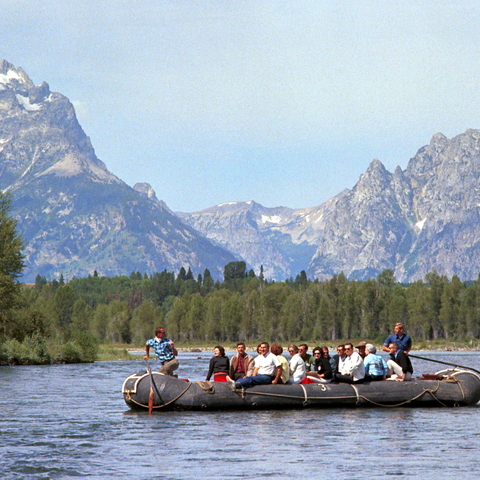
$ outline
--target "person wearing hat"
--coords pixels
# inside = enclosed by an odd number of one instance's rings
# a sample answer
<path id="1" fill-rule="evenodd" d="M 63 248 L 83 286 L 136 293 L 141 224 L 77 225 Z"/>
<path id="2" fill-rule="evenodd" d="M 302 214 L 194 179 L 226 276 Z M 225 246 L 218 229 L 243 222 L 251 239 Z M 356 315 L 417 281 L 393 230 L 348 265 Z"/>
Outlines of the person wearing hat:
<path id="1" fill-rule="evenodd" d="M 360 341 L 356 347 L 361 358 L 363 359 L 367 356 L 366 349 L 367 342 L 363 341 Z"/>

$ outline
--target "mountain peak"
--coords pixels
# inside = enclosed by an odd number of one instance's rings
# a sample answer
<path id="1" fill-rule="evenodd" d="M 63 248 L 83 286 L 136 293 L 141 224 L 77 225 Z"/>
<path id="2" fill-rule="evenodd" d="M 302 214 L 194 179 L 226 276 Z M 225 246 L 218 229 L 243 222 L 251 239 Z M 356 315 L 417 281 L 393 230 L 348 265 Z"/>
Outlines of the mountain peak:
<path id="1" fill-rule="evenodd" d="M 0 90 L 11 88 L 17 88 L 22 85 L 27 88 L 34 88 L 34 84 L 27 75 L 22 68 L 14 68 L 16 67 L 4 59 L 0 61 Z"/>

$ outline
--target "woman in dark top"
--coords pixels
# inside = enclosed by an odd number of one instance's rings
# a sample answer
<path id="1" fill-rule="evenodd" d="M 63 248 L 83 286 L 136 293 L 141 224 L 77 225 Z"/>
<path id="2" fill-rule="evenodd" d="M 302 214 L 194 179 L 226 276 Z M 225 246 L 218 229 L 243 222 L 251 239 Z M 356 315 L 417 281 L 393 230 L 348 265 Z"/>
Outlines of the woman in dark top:
<path id="1" fill-rule="evenodd" d="M 210 359 L 209 370 L 205 381 L 209 381 L 213 373 L 214 381 L 220 381 L 225 382 L 229 371 L 229 358 L 225 355 L 225 351 L 224 347 L 220 346 L 216 346 L 214 349 L 214 356 Z"/>
<path id="2" fill-rule="evenodd" d="M 328 357 L 323 354 L 322 348 L 316 346 L 313 350 L 313 355 L 315 359 L 315 370 L 307 373 L 307 375 L 312 381 L 322 383 L 329 383 L 333 377 L 332 372 L 332 368 Z"/>

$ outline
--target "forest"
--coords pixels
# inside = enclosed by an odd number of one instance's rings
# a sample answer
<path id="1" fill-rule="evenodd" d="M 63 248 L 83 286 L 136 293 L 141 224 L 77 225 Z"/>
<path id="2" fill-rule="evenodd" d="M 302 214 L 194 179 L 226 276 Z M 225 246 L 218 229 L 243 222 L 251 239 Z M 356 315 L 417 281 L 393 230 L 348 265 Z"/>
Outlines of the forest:
<path id="1" fill-rule="evenodd" d="M 305 341 L 315 344 L 333 345 L 347 339 L 366 339 L 380 344 L 390 332 L 395 322 L 402 322 L 415 342 L 442 339 L 462 342 L 466 345 L 476 346 L 480 337 L 480 279 L 466 283 L 431 272 L 422 280 L 406 285 L 398 284 L 391 270 L 385 270 L 376 278 L 364 281 L 350 280 L 340 273 L 327 281 L 309 280 L 304 272 L 283 282 L 268 281 L 245 269 L 245 262 L 233 262 L 225 266 L 223 282 L 213 280 L 208 270 L 195 277 L 190 270 L 181 269 L 177 274 L 165 271 L 151 275 L 136 272 L 129 276 L 103 277 L 96 274 L 66 282 L 62 279 L 50 281 L 38 275 L 35 284 L 22 285 L 18 304 L 3 327 L 6 334 L 0 348 L 0 359 L 7 363 L 94 361 L 100 344 L 129 345 L 141 348 L 147 339 L 153 337 L 155 326 L 165 326 L 169 338 L 175 339 L 177 346 L 210 345 L 218 343 L 233 346 L 239 339 L 254 345 L 259 339 L 283 343 Z M 57 345 L 57 354 L 49 354 L 52 345 Z"/>
<path id="2" fill-rule="evenodd" d="M 427 274 L 424 279 L 408 284 L 402 284 L 396 281 L 393 271 L 385 270 L 375 278 L 363 281 L 347 279 L 342 272 L 325 281 L 307 279 L 305 271 L 285 281 L 265 280 L 262 267 L 258 275 L 242 261 L 232 262 L 224 266 L 223 281 L 215 281 L 207 268 L 195 276 L 191 270 L 182 267 L 178 273 L 165 271 L 152 274 L 133 272 L 128 276 L 104 277 L 95 272 L 84 278 L 50 280 L 38 275 L 34 284 L 22 284 L 20 280 L 24 264 L 24 242 L 16 230 L 16 221 L 9 214 L 11 197 L 0 193 L 0 365 L 89 362 L 97 360 L 100 346 L 109 345 L 127 345 L 140 348 L 152 337 L 156 326 L 164 326 L 178 347 L 186 346 L 222 344 L 233 347 L 240 340 L 254 345 L 261 340 L 284 343 L 304 341 L 316 344 L 334 345 L 345 340 L 368 340 L 378 344 L 390 333 L 395 323 L 402 322 L 416 343 L 442 340 L 458 342 L 471 349 L 480 345 L 480 276 L 471 282 L 462 282 L 456 275 L 450 279 L 434 271 Z"/>

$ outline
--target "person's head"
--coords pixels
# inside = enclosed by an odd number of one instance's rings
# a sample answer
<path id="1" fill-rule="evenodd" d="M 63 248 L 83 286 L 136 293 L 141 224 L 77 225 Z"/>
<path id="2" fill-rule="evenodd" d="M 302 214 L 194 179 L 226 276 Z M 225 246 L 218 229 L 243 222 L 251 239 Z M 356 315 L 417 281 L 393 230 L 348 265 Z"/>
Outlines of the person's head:
<path id="1" fill-rule="evenodd" d="M 329 357 L 329 351 L 327 346 L 322 346 L 324 347 L 320 347 L 322 348 L 323 356 L 327 358 Z"/>
<path id="2" fill-rule="evenodd" d="M 302 344 L 297 348 L 299 348 L 299 352 L 300 356 L 305 357 L 307 354 L 308 348 L 307 344 Z"/>
<path id="3" fill-rule="evenodd" d="M 236 349 L 239 354 L 243 356 L 245 354 L 246 348 L 245 344 L 242 342 L 238 342 L 240 343 L 237 343 Z"/>
<path id="4" fill-rule="evenodd" d="M 317 359 L 318 358 L 322 358 L 323 356 L 323 352 L 321 348 L 319 347 L 315 347 L 312 352 L 313 356 Z"/>
<path id="5" fill-rule="evenodd" d="M 214 355 L 217 356 L 225 356 L 225 350 L 223 346 L 216 346 L 214 349 Z"/>
<path id="6" fill-rule="evenodd" d="M 360 341 L 356 347 L 358 350 L 360 355 L 366 354 L 365 353 L 365 351 L 367 343 L 365 341 Z"/>
<path id="7" fill-rule="evenodd" d="M 369 354 L 375 354 L 377 350 L 375 346 L 371 344 L 367 343 L 365 347 L 366 353 Z"/>
<path id="8" fill-rule="evenodd" d="M 268 353 L 270 347 L 268 342 L 263 342 L 259 344 L 258 349 L 258 353 L 262 355 L 264 355 Z"/>
<path id="9" fill-rule="evenodd" d="M 395 354 L 398 350 L 398 344 L 396 342 L 392 342 L 391 344 L 390 342 L 388 349 L 389 347 L 390 353 Z"/>
<path id="10" fill-rule="evenodd" d="M 288 347 L 288 350 L 291 356 L 295 355 L 295 354 L 299 353 L 299 349 L 296 345 L 292 344 Z"/>
<path id="11" fill-rule="evenodd" d="M 337 346 L 337 354 L 341 357 L 345 355 L 345 345 L 343 344 Z"/>
<path id="12" fill-rule="evenodd" d="M 345 351 L 346 355 L 350 356 L 353 352 L 354 350 L 353 344 L 351 343 L 346 343 L 345 346 Z"/>
<path id="13" fill-rule="evenodd" d="M 403 333 L 404 329 L 404 325 L 401 323 L 396 323 L 394 327 L 394 333 L 398 335 L 401 335 Z"/>
<path id="14" fill-rule="evenodd" d="M 281 345 L 275 343 L 271 345 L 270 350 L 273 354 L 277 355 L 281 355 L 283 351 L 283 349 L 281 346 Z"/>
<path id="15" fill-rule="evenodd" d="M 157 327 L 155 330 L 155 336 L 159 338 L 164 338 L 165 336 L 165 331 L 164 327 Z"/>

